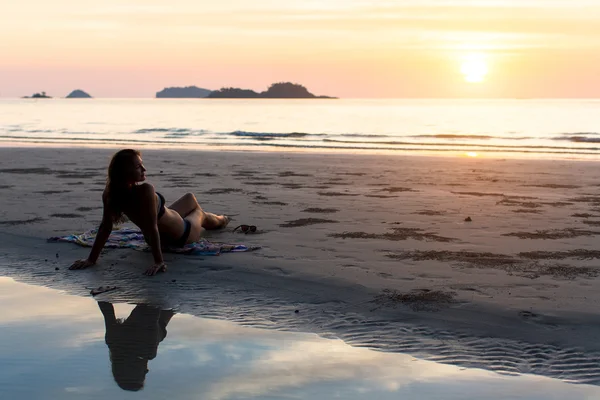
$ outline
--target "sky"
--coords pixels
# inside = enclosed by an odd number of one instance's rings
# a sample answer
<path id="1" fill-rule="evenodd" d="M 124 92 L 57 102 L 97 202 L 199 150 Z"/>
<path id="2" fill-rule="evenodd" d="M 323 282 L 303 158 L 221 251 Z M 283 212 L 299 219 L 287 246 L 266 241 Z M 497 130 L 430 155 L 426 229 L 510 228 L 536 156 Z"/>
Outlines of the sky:
<path id="1" fill-rule="evenodd" d="M 95 97 L 152 97 L 164 87 L 193 85 L 213 90 L 223 87 L 239 87 L 263 91 L 273 82 L 289 81 L 302 84 L 315 94 L 353 98 L 456 97 L 547 98 L 600 98 L 600 0 L 207 0 L 0 0 L 0 97 L 19 97 L 43 91 L 52 96 L 64 97 L 73 89 L 83 89 Z M 467 60 L 479 60 L 475 66 Z"/>

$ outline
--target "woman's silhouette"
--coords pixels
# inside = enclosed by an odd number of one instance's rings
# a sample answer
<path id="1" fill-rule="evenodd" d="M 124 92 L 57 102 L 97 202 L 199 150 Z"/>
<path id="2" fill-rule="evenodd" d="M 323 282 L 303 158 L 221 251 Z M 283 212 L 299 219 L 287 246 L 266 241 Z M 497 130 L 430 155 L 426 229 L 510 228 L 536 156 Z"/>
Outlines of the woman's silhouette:
<path id="1" fill-rule="evenodd" d="M 158 308 L 146 305 L 137 305 L 132 311 L 128 318 L 121 320 L 116 318 L 113 304 L 106 302 L 97 302 L 104 317 L 106 331 L 105 340 L 109 350 L 113 376 L 117 384 L 124 390 L 137 391 L 143 388 L 146 374 L 148 370 L 147 366 L 148 362 L 156 357 L 158 345 L 167 335 L 166 327 L 175 313 L 171 310 L 162 310 Z"/>

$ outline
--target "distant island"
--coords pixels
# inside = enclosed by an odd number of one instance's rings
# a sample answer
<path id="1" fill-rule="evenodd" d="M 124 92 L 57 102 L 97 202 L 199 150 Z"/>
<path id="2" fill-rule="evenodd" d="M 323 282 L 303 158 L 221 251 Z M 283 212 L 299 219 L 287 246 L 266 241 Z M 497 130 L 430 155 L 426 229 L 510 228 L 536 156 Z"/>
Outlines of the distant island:
<path id="1" fill-rule="evenodd" d="M 336 99 L 335 97 L 323 96 L 317 96 L 311 93 L 302 85 L 288 82 L 282 82 L 278 83 L 274 83 L 265 91 L 258 93 L 252 90 L 236 88 L 224 88 L 211 92 L 206 98 L 304 98 Z"/>
<path id="2" fill-rule="evenodd" d="M 51 96 L 47 96 L 45 91 L 40 93 L 35 93 L 31 96 L 23 96 L 23 98 L 40 98 L 47 99 L 52 98 Z"/>
<path id="3" fill-rule="evenodd" d="M 68 98 L 91 98 L 93 97 L 84 91 L 80 90 L 75 90 L 70 93 L 70 94 L 65 97 Z"/>
<path id="4" fill-rule="evenodd" d="M 205 98 L 211 94 L 211 90 L 195 87 L 197 86 L 190 86 L 186 87 L 172 87 L 166 88 L 156 93 L 156 98 Z"/>
<path id="5" fill-rule="evenodd" d="M 166 88 L 156 93 L 156 98 L 254 98 L 258 99 L 263 98 L 274 98 L 304 99 L 309 98 L 332 99 L 336 99 L 336 97 L 322 96 L 317 96 L 311 93 L 303 85 L 287 82 L 273 83 L 267 90 L 259 93 L 249 89 L 245 89 L 228 87 L 213 91 L 194 86 L 182 87 L 172 87 Z"/>

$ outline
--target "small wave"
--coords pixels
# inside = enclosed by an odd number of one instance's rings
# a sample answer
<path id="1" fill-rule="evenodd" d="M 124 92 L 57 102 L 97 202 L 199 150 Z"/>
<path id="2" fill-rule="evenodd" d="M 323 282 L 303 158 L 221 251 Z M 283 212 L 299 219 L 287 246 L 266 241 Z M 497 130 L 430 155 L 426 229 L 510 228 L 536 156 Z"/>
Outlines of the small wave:
<path id="1" fill-rule="evenodd" d="M 162 136 L 165 138 L 179 138 L 186 137 L 191 135 L 191 132 L 172 132 Z"/>
<path id="2" fill-rule="evenodd" d="M 596 136 L 600 135 L 600 132 L 572 132 L 570 133 L 561 133 L 561 135 L 568 136 L 576 136 L 574 137 L 581 136 L 585 136 L 587 135 L 592 136 Z"/>
<path id="3" fill-rule="evenodd" d="M 535 139 L 532 137 L 524 137 L 502 136 L 479 135 L 467 134 L 434 134 L 432 135 L 413 135 L 407 137 L 420 138 L 424 138 L 447 139 L 474 139 L 487 140 L 491 139 L 514 140 L 518 140 Z"/>
<path id="4" fill-rule="evenodd" d="M 169 128 L 143 128 L 132 132 L 133 133 L 138 133 L 136 134 L 143 133 L 150 133 L 159 132 L 157 133 L 164 132 L 170 132 L 173 130 Z"/>
<path id="5" fill-rule="evenodd" d="M 428 138 L 449 139 L 491 139 L 496 137 L 487 135 L 483 135 L 461 134 L 433 134 L 431 135 L 414 135 L 408 137 L 421 138 Z"/>
<path id="6" fill-rule="evenodd" d="M 165 133 L 165 138 L 179 138 L 187 136 L 198 136 L 210 133 L 210 131 L 202 129 L 195 130 L 187 128 L 142 128 L 132 132 L 133 134 L 156 133 Z"/>
<path id="7" fill-rule="evenodd" d="M 332 139 L 322 139 L 322 142 L 331 143 L 363 145 L 373 145 L 396 146 L 400 145 L 421 146 L 434 146 L 460 148 L 494 149 L 540 149 L 563 150 L 572 150 L 577 149 L 572 147 L 558 146 L 536 145 L 523 146 L 517 145 L 484 144 L 476 143 L 464 143 L 442 142 L 419 142 L 397 141 L 371 141 L 367 142 Z M 600 150 L 599 148 L 594 147 L 586 148 L 586 150 Z M 363 147 L 355 147 L 359 149 Z"/>
<path id="8" fill-rule="evenodd" d="M 576 143 L 600 143 L 600 138 L 592 138 L 584 136 L 571 136 L 569 137 L 561 137 L 553 138 L 553 140 L 564 141 L 568 141 Z"/>
<path id="9" fill-rule="evenodd" d="M 326 136 L 326 134 L 314 134 L 298 132 L 282 133 L 271 133 L 257 132 L 236 131 L 224 134 L 239 137 L 250 137 L 255 138 L 259 140 L 262 138 L 301 138 L 311 136 L 316 136 L 314 137 L 322 136 Z"/>
<path id="10" fill-rule="evenodd" d="M 348 137 L 365 138 L 375 138 L 382 137 L 380 138 L 386 137 L 390 137 L 389 135 L 377 134 L 353 134 L 347 133 L 349 134 L 341 134 L 336 136 L 344 137 Z"/>

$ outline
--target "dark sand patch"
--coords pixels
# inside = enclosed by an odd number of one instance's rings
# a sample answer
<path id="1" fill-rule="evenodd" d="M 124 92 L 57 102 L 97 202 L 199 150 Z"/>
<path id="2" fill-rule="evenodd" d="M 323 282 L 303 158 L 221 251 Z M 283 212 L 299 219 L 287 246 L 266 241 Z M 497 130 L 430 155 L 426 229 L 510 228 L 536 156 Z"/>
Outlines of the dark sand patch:
<path id="1" fill-rule="evenodd" d="M 302 210 L 302 212 L 313 213 L 334 213 L 339 211 L 339 209 L 333 208 L 316 208 L 312 207 L 314 208 L 309 208 Z"/>
<path id="2" fill-rule="evenodd" d="M 325 185 L 312 185 L 310 186 L 305 186 L 306 188 L 315 189 L 323 190 L 327 189 L 331 189 L 331 186 Z"/>
<path id="3" fill-rule="evenodd" d="M 341 173 L 336 173 L 336 175 L 347 176 L 365 176 L 366 174 L 367 173 L 359 172 L 339 172 Z"/>
<path id="4" fill-rule="evenodd" d="M 88 191 L 93 192 L 103 192 L 104 190 L 104 188 L 91 188 L 93 189 L 89 189 Z"/>
<path id="5" fill-rule="evenodd" d="M 583 223 L 592 226 L 600 226 L 600 221 L 594 220 L 584 220 Z"/>
<path id="6" fill-rule="evenodd" d="M 104 208 L 101 206 L 97 206 L 95 207 L 78 207 L 76 210 L 76 211 L 85 212 Z"/>
<path id="7" fill-rule="evenodd" d="M 456 240 L 456 239 L 439 236 L 435 234 L 427 232 L 423 232 L 421 229 L 415 228 L 391 228 L 392 232 L 381 234 L 375 234 L 363 232 L 346 232 L 327 235 L 331 237 L 346 239 L 348 238 L 353 239 L 381 239 L 394 241 L 398 241 L 412 239 L 421 241 L 452 242 Z"/>
<path id="8" fill-rule="evenodd" d="M 84 168 L 81 168 L 81 170 L 86 171 L 107 171 L 107 167 L 88 167 Z M 75 165 L 78 163 L 74 163 Z"/>
<path id="9" fill-rule="evenodd" d="M 451 193 L 460 195 L 464 195 L 482 197 L 490 196 L 495 197 L 504 197 L 504 193 L 496 193 L 476 192 L 465 192 L 451 191 Z"/>
<path id="10" fill-rule="evenodd" d="M 390 184 L 386 183 L 371 183 L 367 184 L 367 186 L 387 186 Z"/>
<path id="11" fill-rule="evenodd" d="M 234 188 L 214 188 L 203 193 L 208 194 L 221 194 L 240 193 L 244 191 L 242 189 Z"/>
<path id="12" fill-rule="evenodd" d="M 442 211 L 430 210 L 423 210 L 415 212 L 413 214 L 423 215 L 432 216 L 437 216 L 446 215 L 446 213 Z"/>
<path id="13" fill-rule="evenodd" d="M 67 173 L 70 171 L 58 171 L 52 170 L 48 168 L 9 168 L 5 169 L 0 169 L 0 173 L 21 174 L 37 174 L 48 175 L 56 173 Z"/>
<path id="14" fill-rule="evenodd" d="M 330 223 L 338 223 L 338 221 L 332 220 L 313 218 L 305 218 L 296 220 L 290 221 L 288 221 L 284 224 L 280 224 L 279 227 L 299 227 L 317 224 Z"/>
<path id="15" fill-rule="evenodd" d="M 576 213 L 571 215 L 572 217 L 587 218 L 600 218 L 600 215 L 591 214 L 587 213 Z"/>
<path id="16" fill-rule="evenodd" d="M 482 252 L 456 251 L 412 251 L 395 254 L 391 254 L 385 255 L 389 258 L 400 260 L 410 259 L 416 261 L 424 261 L 433 260 L 443 262 L 453 262 L 467 267 L 483 269 L 486 268 L 504 270 L 510 275 L 515 275 L 531 279 L 536 279 L 542 276 L 550 276 L 557 279 L 574 279 L 578 277 L 593 278 L 600 275 L 600 268 L 580 267 L 555 263 L 551 264 L 543 264 L 536 262 L 532 262 L 507 255 Z M 548 259 L 547 254 L 538 254 L 547 252 L 535 252 L 531 257 L 525 257 L 531 253 L 520 253 L 518 256 L 529 259 Z M 596 256 L 600 259 L 600 250 Z"/>
<path id="17" fill-rule="evenodd" d="M 288 189 L 298 189 L 305 188 L 305 186 L 300 184 L 292 183 L 281 183 L 280 185 Z"/>
<path id="18" fill-rule="evenodd" d="M 512 212 L 517 213 L 523 213 L 534 214 L 538 214 L 542 213 L 542 210 L 536 209 L 514 209 L 516 210 L 512 210 Z"/>
<path id="19" fill-rule="evenodd" d="M 25 220 L 16 220 L 0 221 L 0 225 L 3 225 L 12 226 L 24 224 L 35 223 L 45 221 L 45 218 L 36 217 L 31 219 Z"/>
<path id="20" fill-rule="evenodd" d="M 518 264 L 520 261 L 509 255 L 499 254 L 486 252 L 452 251 L 442 250 L 444 251 L 429 250 L 431 251 L 410 251 L 393 254 L 387 254 L 386 257 L 398 260 L 405 260 L 424 261 L 433 260 L 443 262 L 453 262 L 469 264 L 475 267 L 492 268 L 499 268 L 511 265 Z"/>
<path id="21" fill-rule="evenodd" d="M 67 182 L 64 184 L 73 186 L 78 185 L 85 185 L 85 183 L 81 181 L 76 181 L 78 182 Z"/>
<path id="22" fill-rule="evenodd" d="M 330 180 L 318 182 L 320 183 L 324 186 L 330 186 L 339 185 L 337 186 L 349 185 L 352 183 L 340 180 L 332 179 Z"/>
<path id="23" fill-rule="evenodd" d="M 437 311 L 455 302 L 454 298 L 457 294 L 454 292 L 425 289 L 419 289 L 406 293 L 402 293 L 395 290 L 384 289 L 380 294 L 376 296 L 373 302 L 381 307 L 395 307 L 401 304 L 408 306 L 414 311 Z"/>
<path id="24" fill-rule="evenodd" d="M 87 179 L 97 177 L 102 175 L 103 174 L 93 173 L 95 172 L 79 173 L 70 172 L 66 173 L 60 173 L 56 175 L 57 178 L 62 179 Z"/>
<path id="25" fill-rule="evenodd" d="M 595 206 L 600 206 L 600 196 L 581 196 L 577 197 L 568 199 L 568 201 L 578 203 L 589 203 Z"/>
<path id="26" fill-rule="evenodd" d="M 311 177 L 314 175 L 309 174 L 297 173 L 293 171 L 282 171 L 277 174 L 278 177 Z"/>
<path id="27" fill-rule="evenodd" d="M 194 173 L 193 176 L 206 177 L 216 177 L 219 175 L 212 173 Z"/>
<path id="28" fill-rule="evenodd" d="M 518 253 L 519 257 L 538 260 L 545 259 L 562 259 L 571 258 L 583 260 L 594 259 L 600 259 L 600 250 L 574 249 L 576 250 L 562 251 L 540 251 L 524 252 Z"/>
<path id="29" fill-rule="evenodd" d="M 523 239 L 554 239 L 573 238 L 583 236 L 588 236 L 599 235 L 600 231 L 591 231 L 572 228 L 566 228 L 568 229 L 545 230 L 540 230 L 533 232 L 517 232 L 502 234 L 502 236 L 512 236 L 517 237 Z"/>
<path id="30" fill-rule="evenodd" d="M 555 184 L 549 183 L 551 184 L 533 184 L 523 185 L 521 186 L 528 187 L 551 188 L 554 189 L 577 189 L 581 187 L 579 186 L 573 185 Z"/>
<path id="31" fill-rule="evenodd" d="M 49 215 L 52 217 L 59 218 L 79 218 L 83 217 L 83 216 L 79 214 L 69 213 L 55 213 L 57 214 L 53 214 Z"/>
<path id="32" fill-rule="evenodd" d="M 172 183 L 189 182 L 189 178 L 187 177 L 186 177 L 175 176 L 168 179 L 168 182 Z"/>
<path id="33" fill-rule="evenodd" d="M 495 204 L 499 205 L 514 206 L 518 207 L 529 208 L 538 208 L 542 207 L 542 204 L 534 202 L 526 202 L 515 200 L 511 198 L 506 197 Z"/>
<path id="34" fill-rule="evenodd" d="M 65 193 L 69 193 L 72 191 L 68 190 L 47 190 L 43 191 L 35 191 L 34 193 L 44 194 L 48 195 L 53 194 Z"/>
<path id="35" fill-rule="evenodd" d="M 410 192 L 417 192 L 417 190 L 411 188 L 403 187 L 388 187 L 380 190 L 380 191 L 384 191 L 390 193 Z"/>
<path id="36" fill-rule="evenodd" d="M 259 174 L 258 175 L 262 174 L 261 173 L 260 171 L 246 170 L 242 170 L 240 171 L 236 171 L 230 175 L 234 176 L 249 177 Z"/>
<path id="37" fill-rule="evenodd" d="M 164 187 L 171 188 L 191 188 L 196 187 L 198 186 L 190 183 L 183 183 L 177 182 L 169 185 L 167 185 Z"/>
<path id="38" fill-rule="evenodd" d="M 253 177 L 249 177 L 254 181 L 271 181 L 274 179 L 271 177 L 267 177 L 255 176 L 251 176 Z"/>
<path id="39" fill-rule="evenodd" d="M 526 275 L 521 275 L 531 279 L 535 279 L 543 275 L 552 277 L 558 279 L 562 279 L 573 280 L 580 277 L 589 278 L 594 278 L 600 275 L 600 269 L 588 267 L 578 267 L 564 264 L 554 263 L 555 264 L 535 265 L 530 267 L 523 271 Z"/>
<path id="40" fill-rule="evenodd" d="M 358 194 L 349 193 L 341 192 L 317 192 L 318 195 L 323 196 L 328 196 L 332 197 L 339 196 L 358 196 Z"/>
<path id="41" fill-rule="evenodd" d="M 253 204 L 268 205 L 287 206 L 288 204 L 288 203 L 277 201 L 252 201 Z"/>
<path id="42" fill-rule="evenodd" d="M 363 195 L 366 197 L 377 198 L 398 198 L 399 196 L 388 195 L 384 195 L 368 194 Z"/>
<path id="43" fill-rule="evenodd" d="M 0 185 L 0 189 L 8 189 L 14 187 L 14 185 Z"/>
<path id="44" fill-rule="evenodd" d="M 274 182 L 260 181 L 245 181 L 241 183 L 245 185 L 262 186 L 271 186 L 276 184 L 278 184 Z"/>
<path id="45" fill-rule="evenodd" d="M 263 196 L 261 195 L 257 195 L 259 196 L 255 196 L 254 199 L 257 200 L 268 200 L 268 197 Z"/>
<path id="46" fill-rule="evenodd" d="M 542 202 L 541 204 L 547 205 L 555 207 L 560 207 L 573 205 L 573 203 L 569 202 Z"/>

